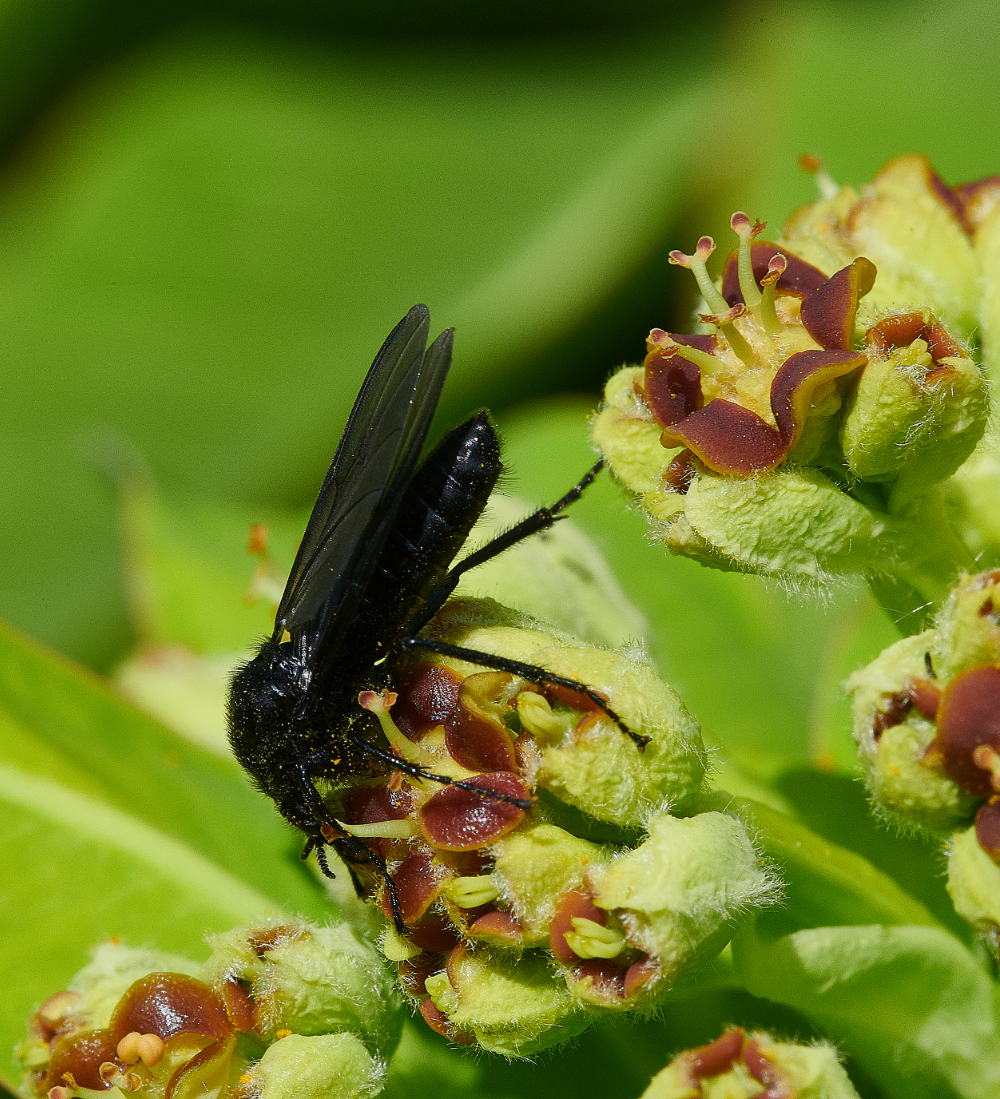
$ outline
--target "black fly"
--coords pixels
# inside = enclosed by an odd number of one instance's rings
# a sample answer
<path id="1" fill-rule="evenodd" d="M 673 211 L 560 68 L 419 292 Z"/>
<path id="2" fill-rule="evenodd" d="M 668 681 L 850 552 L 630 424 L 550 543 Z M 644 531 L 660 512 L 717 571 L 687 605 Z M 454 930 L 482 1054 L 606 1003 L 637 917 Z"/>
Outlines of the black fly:
<path id="1" fill-rule="evenodd" d="M 479 412 L 443 437 L 418 467 L 418 462 L 451 360 L 453 330 L 443 332 L 428 349 L 429 312 L 419 304 L 392 331 L 369 370 L 315 504 L 277 611 L 274 633 L 233 677 L 228 708 L 231 745 L 236 756 L 261 791 L 273 799 L 282 815 L 307 836 L 303 857 L 315 849 L 323 872 L 331 876 L 323 847 L 332 845 L 350 866 L 372 863 L 387 884 L 397 929 L 406 931 L 385 865 L 371 847 L 340 829 L 315 784 L 320 779 L 332 786 L 395 769 L 529 808 L 528 803 L 428 772 L 390 753 L 374 715 L 358 706 L 359 692 L 390 687 L 396 668 L 409 652 L 427 650 L 521 676 L 530 681 L 567 686 L 593 699 L 642 749 L 647 739 L 630 732 L 593 689 L 528 664 L 462 648 L 419 634 L 453 593 L 461 575 L 533 533 L 550 527 L 596 476 L 600 462 L 554 506 L 539 510 L 453 567 L 449 567 L 477 521 L 502 470 L 499 439 L 485 412 Z"/>

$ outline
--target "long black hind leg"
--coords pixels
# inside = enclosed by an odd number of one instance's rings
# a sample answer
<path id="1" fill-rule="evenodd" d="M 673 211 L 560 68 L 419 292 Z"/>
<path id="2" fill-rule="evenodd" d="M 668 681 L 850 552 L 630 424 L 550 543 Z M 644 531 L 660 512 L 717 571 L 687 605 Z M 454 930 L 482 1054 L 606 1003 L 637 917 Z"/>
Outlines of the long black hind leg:
<path id="1" fill-rule="evenodd" d="M 650 738 L 633 732 L 600 694 L 592 688 L 578 681 L 551 673 L 541 667 L 498 655 L 469 649 L 436 639 L 412 636 L 401 639 L 397 645 L 398 651 L 407 652 L 419 649 L 436 653 L 519 676 L 531 682 L 566 687 L 584 695 L 616 723 L 619 729 L 633 741 L 641 752 L 649 742 Z"/>
<path id="2" fill-rule="evenodd" d="M 507 531 L 499 535 L 452 567 L 444 578 L 430 593 L 419 615 L 408 626 L 412 634 L 417 634 L 433 617 L 453 593 L 462 575 L 495 557 L 517 543 L 534 534 L 549 528 L 558 520 L 566 517 L 559 513 L 580 498 L 585 489 L 593 482 L 603 466 L 602 460 L 597 462 L 577 484 L 553 505 L 539 509 Z"/>

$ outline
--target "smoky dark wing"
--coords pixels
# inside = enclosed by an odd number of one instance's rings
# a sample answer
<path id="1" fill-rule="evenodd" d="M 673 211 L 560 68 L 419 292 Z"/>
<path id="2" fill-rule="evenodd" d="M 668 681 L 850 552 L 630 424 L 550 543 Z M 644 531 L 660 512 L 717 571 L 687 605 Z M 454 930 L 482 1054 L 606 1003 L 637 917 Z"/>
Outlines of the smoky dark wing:
<path id="1" fill-rule="evenodd" d="M 365 379 L 311 515 L 276 616 L 276 635 L 283 629 L 316 633 L 346 628 L 372 574 L 378 553 L 387 537 L 405 487 L 412 476 L 436 408 L 451 359 L 452 331 L 444 332 L 424 354 L 430 321 L 426 305 L 414 306 L 385 341 Z"/>

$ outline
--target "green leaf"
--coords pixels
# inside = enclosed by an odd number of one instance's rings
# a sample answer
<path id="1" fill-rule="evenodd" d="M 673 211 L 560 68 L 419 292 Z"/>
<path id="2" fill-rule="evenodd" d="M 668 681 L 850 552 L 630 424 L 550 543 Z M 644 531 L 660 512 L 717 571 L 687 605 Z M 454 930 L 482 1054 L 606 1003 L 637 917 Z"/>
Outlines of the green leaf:
<path id="1" fill-rule="evenodd" d="M 9 974 L 0 1011 L 0 1046 L 9 1049 L 23 1034 L 24 1019 L 35 1004 L 64 986 L 95 944 L 116 934 L 133 945 L 147 944 L 195 957 L 203 956 L 202 937 L 273 912 L 287 911 L 321 919 L 336 909 L 296 857 L 300 844 L 268 801 L 254 791 L 236 764 L 196 748 L 133 709 L 92 674 L 0 626 L 0 845 L 4 870 L 2 969 Z"/>
<path id="2" fill-rule="evenodd" d="M 318 890 L 294 859 L 297 841 L 278 816 L 271 803 L 253 790 L 239 766 L 191 745 L 130 706 L 95 676 L 21 637 L 7 627 L 0 627 L 0 712 L 6 720 L 8 734 L 0 746 L 0 761 L 11 761 L 38 775 L 53 775 L 172 836 L 272 897 L 275 903 L 318 916 L 324 909 Z"/>
<path id="3" fill-rule="evenodd" d="M 835 1041 L 843 1042 L 890 1097 L 901 1099 L 989 1099 L 1000 1095 L 1000 1038 L 998 990 L 969 950 L 946 932 L 931 927 L 899 926 L 895 927 L 819 927 L 772 938 L 748 928 L 734 939 L 734 955 L 739 973 L 752 993 L 798 1008 L 821 1025 Z M 767 927 L 767 920 L 758 920 L 758 930 Z"/>
<path id="4" fill-rule="evenodd" d="M 232 501 L 304 500 L 318 484 L 368 365 L 388 331 L 415 301 L 428 301 L 437 326 L 457 325 L 456 366 L 441 409 L 444 422 L 481 403 L 487 386 L 508 399 L 538 378 L 522 368 L 600 308 L 648 262 L 674 213 L 705 99 L 693 49 L 684 61 L 684 36 L 565 41 L 555 51 L 546 44 L 422 43 L 328 47 L 201 29 L 165 38 L 106 72 L 64 105 L 62 120 L 33 136 L 45 153 L 0 181 L 0 336 L 5 374 L 2 513 L 18 519 L 0 587 L 0 609 L 25 628 L 93 661 L 108 660 L 123 632 L 110 501 L 89 456 L 108 433 L 131 440 L 161 481 Z M 674 60 L 636 71 L 637 58 L 659 53 Z"/>
<path id="5" fill-rule="evenodd" d="M 276 902 L 176 839 L 97 798 L 85 796 L 70 786 L 0 763 L 0 856 L 5 879 L 0 915 L 4 929 L 0 953 L 0 967 L 6 974 L 0 1006 L 0 1048 L 9 1050 L 24 1037 L 25 1020 L 35 1005 L 62 988 L 85 961 L 87 949 L 116 935 L 133 945 L 154 944 L 159 949 L 201 959 L 207 954 L 202 941 L 205 935 L 278 912 Z"/>

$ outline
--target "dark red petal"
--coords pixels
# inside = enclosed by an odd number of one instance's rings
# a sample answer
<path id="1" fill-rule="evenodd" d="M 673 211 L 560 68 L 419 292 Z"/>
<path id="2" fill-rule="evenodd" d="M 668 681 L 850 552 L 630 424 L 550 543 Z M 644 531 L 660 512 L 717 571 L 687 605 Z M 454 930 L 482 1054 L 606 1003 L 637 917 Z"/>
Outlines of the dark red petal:
<path id="1" fill-rule="evenodd" d="M 408 738 L 416 740 L 432 729 L 444 723 L 457 706 L 462 677 L 450 669 L 434 663 L 422 663 L 417 665 L 399 687 L 397 701 L 390 713 L 397 726 Z"/>
<path id="2" fill-rule="evenodd" d="M 255 953 L 257 957 L 261 958 L 277 945 L 290 941 L 297 940 L 305 937 L 305 933 L 300 926 L 278 924 L 250 931 L 247 937 L 247 946 Z"/>
<path id="3" fill-rule="evenodd" d="M 422 950 L 430 953 L 441 954 L 451 951 L 457 946 L 459 941 L 457 933 L 444 917 L 435 914 L 425 918 L 413 930 L 409 936 L 410 941 Z"/>
<path id="4" fill-rule="evenodd" d="M 612 1001 L 623 999 L 625 995 L 625 970 L 610 960 L 600 959 L 589 959 L 575 966 L 573 972 L 577 981 L 588 978 L 592 979 L 592 993 Z"/>
<path id="5" fill-rule="evenodd" d="M 403 819 L 407 816 L 407 807 L 397 802 L 409 801 L 409 797 L 392 794 L 384 784 L 372 787 L 359 785 L 343 795 L 342 808 L 344 820 L 350 824 L 368 824 Z"/>
<path id="6" fill-rule="evenodd" d="M 446 972 L 453 987 L 457 987 L 456 975 L 457 973 L 457 968 L 470 952 L 464 944 L 459 944 L 450 951 L 446 960 Z"/>
<path id="7" fill-rule="evenodd" d="M 606 927 L 607 913 L 595 905 L 590 894 L 580 890 L 570 890 L 562 895 L 556 905 L 549 929 L 549 945 L 554 957 L 562 964 L 571 964 L 579 960 L 579 956 L 570 948 L 565 938 L 566 933 L 573 931 L 572 918 L 585 918 Z"/>
<path id="8" fill-rule="evenodd" d="M 627 967 L 625 976 L 624 991 L 625 998 L 629 998 L 635 994 L 660 973 L 661 969 L 660 965 L 651 958 L 645 957 Z"/>
<path id="9" fill-rule="evenodd" d="M 914 678 L 908 681 L 904 689 L 907 696 L 917 711 L 928 720 L 935 721 L 940 703 L 942 693 L 938 685 L 928 679 L 920 678 Z"/>
<path id="10" fill-rule="evenodd" d="M 731 1027 L 712 1043 L 690 1050 L 686 1056 L 694 1075 L 699 1079 L 709 1079 L 723 1074 L 731 1070 L 735 1061 L 742 1054 L 745 1036 L 743 1030 L 738 1027 Z"/>
<path id="11" fill-rule="evenodd" d="M 111 1085 L 100 1078 L 99 1069 L 101 1064 L 115 1059 L 117 1042 L 109 1029 L 96 1029 L 79 1032 L 70 1037 L 64 1037 L 56 1043 L 47 1067 L 44 1085 L 45 1092 L 53 1087 L 68 1085 L 63 1073 L 70 1073 L 78 1086 L 98 1090 L 109 1090 Z"/>
<path id="12" fill-rule="evenodd" d="M 170 1078 L 163 1094 L 163 1099 L 173 1099 L 179 1092 L 197 1095 L 211 1091 L 206 1085 L 206 1075 L 215 1083 L 223 1083 L 228 1071 L 228 1064 L 236 1050 L 237 1038 L 236 1034 L 230 1034 L 206 1047 L 176 1069 Z"/>
<path id="13" fill-rule="evenodd" d="M 867 359 L 864 354 L 847 351 L 802 351 L 789 357 L 781 366 L 772 381 L 770 397 L 771 405 L 781 438 L 789 450 L 798 442 L 809 413 L 814 393 L 820 385 L 846 375 L 867 365 Z"/>
<path id="14" fill-rule="evenodd" d="M 345 793 L 342 800 L 342 811 L 344 820 L 349 824 L 369 824 L 402 819 L 407 817 L 410 797 L 404 790 L 390 791 L 383 782 L 377 786 L 358 786 Z M 363 842 L 378 852 L 383 859 L 388 856 L 391 841 L 385 838 L 367 838 Z"/>
<path id="15" fill-rule="evenodd" d="M 253 1029 L 255 1020 L 254 1013 L 255 1005 L 249 994 L 235 979 L 228 978 L 223 980 L 218 990 L 222 999 L 227 1018 L 235 1029 L 243 1034 Z"/>
<path id="16" fill-rule="evenodd" d="M 679 334 L 669 333 L 670 337 L 675 343 L 695 348 L 709 354 L 714 354 L 717 344 L 717 337 L 713 334 L 693 334 L 683 333 Z"/>
<path id="17" fill-rule="evenodd" d="M 409 924 L 417 920 L 425 913 L 437 894 L 442 876 L 435 868 L 431 851 L 417 849 L 409 852 L 401 864 L 391 875 L 399 902 L 404 922 Z M 388 889 L 383 889 L 382 908 L 385 915 L 391 919 L 392 913 Z"/>
<path id="18" fill-rule="evenodd" d="M 966 205 L 961 195 L 954 189 L 944 182 L 931 167 L 929 161 L 926 165 L 926 172 L 927 182 L 940 200 L 951 212 L 966 233 L 971 235 L 973 228 L 966 215 Z"/>
<path id="19" fill-rule="evenodd" d="M 921 335 L 925 322 L 924 316 L 920 313 L 911 312 L 895 314 L 887 317 L 866 330 L 866 343 L 886 356 L 894 348 L 908 346 Z"/>
<path id="20" fill-rule="evenodd" d="M 930 324 L 926 323 L 923 314 L 915 312 L 897 314 L 887 317 L 866 331 L 866 343 L 886 358 L 894 348 L 909 346 L 916 338 L 922 338 L 927 342 L 932 361 L 936 362 L 949 357 L 963 357 L 964 353 L 942 325 L 936 321 Z"/>
<path id="21" fill-rule="evenodd" d="M 504 725 L 485 713 L 476 713 L 462 705 L 445 721 L 446 745 L 448 752 L 457 763 L 467 770 L 481 772 L 513 772 L 517 768 L 511 735 Z"/>
<path id="22" fill-rule="evenodd" d="M 874 738 L 876 742 L 886 730 L 902 723 L 911 709 L 913 704 L 906 691 L 892 693 L 883 704 L 883 708 L 877 711 L 874 716 L 872 729 Z"/>
<path id="23" fill-rule="evenodd" d="M 224 1037 L 233 1031 L 222 1001 L 212 988 L 192 977 L 176 973 L 152 973 L 133 983 L 116 1006 L 109 1025 L 115 1045 L 128 1033 L 155 1034 L 166 1041 L 181 1034 L 195 1034 L 216 1039 Z"/>
<path id="24" fill-rule="evenodd" d="M 974 232 L 1000 202 L 1000 176 L 994 175 L 980 180 L 958 186 L 952 189 L 962 207 L 963 217 L 963 224 L 968 232 Z"/>
<path id="25" fill-rule="evenodd" d="M 491 843 L 516 827 L 524 817 L 524 811 L 511 803 L 494 799 L 456 786 L 449 786 L 434 794 L 422 807 L 419 814 L 421 828 L 430 845 L 448 850 L 468 851 Z M 492 790 L 515 798 L 528 800 L 529 794 L 524 782 L 515 774 L 501 772 L 474 776 L 466 782 L 485 791 Z"/>
<path id="26" fill-rule="evenodd" d="M 602 707 L 586 695 L 567 687 L 557 684 L 541 684 L 541 692 L 552 701 L 560 702 L 575 710 L 583 712 L 597 711 L 603 713 Z M 595 692 L 606 702 L 610 701 L 603 692 Z"/>
<path id="27" fill-rule="evenodd" d="M 473 1045 L 475 1041 L 473 1036 L 464 1033 L 454 1028 L 445 1014 L 438 1009 L 431 999 L 427 998 L 420 1006 L 420 1013 L 424 1020 L 431 1029 L 457 1044 Z"/>
<path id="28" fill-rule="evenodd" d="M 787 451 L 778 432 L 752 411 L 734 403 L 717 398 L 679 423 L 664 429 L 662 440 L 665 447 L 685 446 L 715 472 L 737 476 L 748 476 L 774 468 L 783 460 Z"/>
<path id="29" fill-rule="evenodd" d="M 823 349 L 847 350 L 853 337 L 858 300 L 871 290 L 876 276 L 876 267 L 864 257 L 860 257 L 838 272 L 803 300 L 800 316 L 803 326 Z"/>
<path id="30" fill-rule="evenodd" d="M 754 277 L 759 286 L 763 278 L 768 272 L 768 265 L 772 257 L 777 254 L 783 255 L 787 262 L 786 268 L 777 281 L 776 289 L 797 294 L 805 297 L 827 281 L 827 276 L 821 271 L 792 253 L 772 243 L 764 241 L 755 241 L 751 246 L 751 257 Z M 730 306 L 744 301 L 738 278 L 738 251 L 734 251 L 727 259 L 723 274 L 722 295 Z"/>
<path id="31" fill-rule="evenodd" d="M 767 1086 L 779 1083 L 780 1076 L 777 1067 L 772 1060 L 762 1053 L 757 1042 L 753 1037 L 746 1042 L 743 1052 L 743 1060 L 751 1076 L 759 1082 Z"/>
<path id="32" fill-rule="evenodd" d="M 521 924 L 510 912 L 500 911 L 493 911 L 479 917 L 471 926 L 468 933 L 470 938 L 481 940 L 491 940 L 501 945 L 512 946 L 519 946 L 523 941 L 523 928 Z"/>
<path id="33" fill-rule="evenodd" d="M 676 423 L 703 405 L 700 368 L 694 363 L 674 353 L 668 354 L 658 351 L 647 356 L 645 363 L 644 386 L 645 398 L 657 422 L 664 427 Z"/>
<path id="34" fill-rule="evenodd" d="M 939 322 L 935 322 L 926 326 L 923 331 L 923 338 L 928 342 L 928 349 L 934 363 L 946 357 L 964 357 L 964 353 Z"/>
<path id="35" fill-rule="evenodd" d="M 684 450 L 679 453 L 669 464 L 663 475 L 663 484 L 665 489 L 669 488 L 681 495 L 685 495 L 688 491 L 697 474 L 694 464 L 694 454 L 689 450 Z"/>
<path id="36" fill-rule="evenodd" d="M 1000 865 L 1000 797 L 995 795 L 980 807 L 975 818 L 975 829 L 978 842 L 980 846 L 994 862 Z"/>
<path id="37" fill-rule="evenodd" d="M 952 779 L 976 796 L 989 797 L 994 793 L 989 772 L 977 766 L 973 759 L 974 748 L 985 744 L 1000 752 L 1000 668 L 992 665 L 979 665 L 955 676 L 945 688 L 938 712 L 937 745 L 944 769 Z"/>

